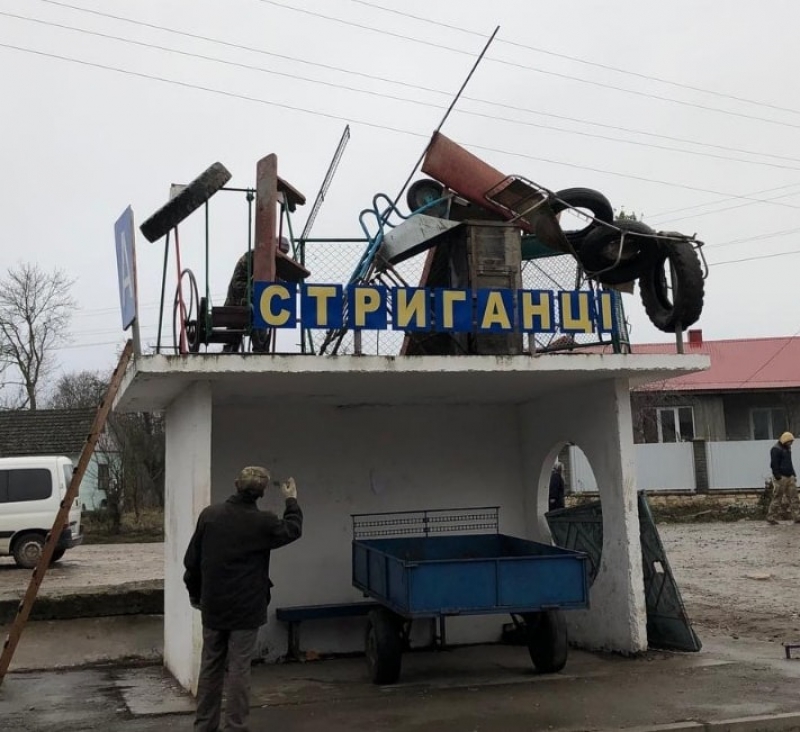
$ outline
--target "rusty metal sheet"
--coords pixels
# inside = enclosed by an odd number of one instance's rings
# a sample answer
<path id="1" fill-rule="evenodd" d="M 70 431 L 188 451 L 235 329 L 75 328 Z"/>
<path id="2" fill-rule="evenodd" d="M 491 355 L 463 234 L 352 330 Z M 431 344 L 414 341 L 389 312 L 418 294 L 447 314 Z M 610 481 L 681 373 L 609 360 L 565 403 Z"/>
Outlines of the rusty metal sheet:
<path id="1" fill-rule="evenodd" d="M 276 272 L 275 258 L 278 250 L 277 227 L 278 184 L 277 167 L 277 156 L 273 153 L 259 160 L 257 164 L 256 186 L 255 241 L 253 260 L 253 277 L 255 281 L 264 281 L 271 282 L 275 280 Z"/>
<path id="2" fill-rule="evenodd" d="M 511 220 L 523 230 L 534 235 L 547 246 L 557 251 L 571 254 L 571 250 L 555 215 L 547 202 L 547 193 L 519 176 L 509 176 L 500 172 L 437 131 L 433 136 L 425 156 L 421 170 L 472 203 L 498 214 L 506 220 Z"/>

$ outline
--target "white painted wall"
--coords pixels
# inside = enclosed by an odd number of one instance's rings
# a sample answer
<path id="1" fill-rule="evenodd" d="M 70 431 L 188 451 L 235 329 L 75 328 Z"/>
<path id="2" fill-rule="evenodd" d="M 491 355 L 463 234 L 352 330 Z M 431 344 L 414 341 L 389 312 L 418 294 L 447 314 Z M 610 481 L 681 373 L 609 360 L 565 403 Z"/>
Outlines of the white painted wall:
<path id="1" fill-rule="evenodd" d="M 637 490 L 695 490 L 696 485 L 694 469 L 693 444 L 688 442 L 679 443 L 634 444 Z M 570 451 L 570 460 L 571 474 L 570 487 L 573 492 L 597 492 L 597 484 L 591 467 L 585 455 L 578 446 L 571 446 Z"/>
<path id="2" fill-rule="evenodd" d="M 758 440 L 756 441 L 744 441 L 707 443 L 707 453 L 710 489 L 763 488 L 765 480 L 771 476 L 770 463 L 770 450 L 776 440 Z"/>
<path id="3" fill-rule="evenodd" d="M 521 445 L 526 483 L 530 486 L 526 508 L 529 537 L 540 540 L 550 536 L 543 514 L 546 510 L 548 485 L 551 466 L 558 452 L 565 443 L 574 442 L 584 450 L 593 468 L 603 505 L 604 537 L 600 570 L 590 592 L 590 610 L 567 612 L 571 640 L 587 647 L 633 653 L 647 649 L 646 615 L 636 497 L 636 474 L 628 382 L 623 379 L 602 381 L 590 386 L 555 393 L 534 401 L 520 409 Z"/>
<path id="4" fill-rule="evenodd" d="M 211 448 L 211 391 L 210 384 L 199 382 L 185 390 L 166 410 L 166 477 L 165 510 L 164 653 L 165 664 L 181 685 L 195 693 L 202 645 L 202 627 L 200 613 L 191 608 L 183 580 L 183 558 L 200 512 L 210 502 Z"/>
<path id="5" fill-rule="evenodd" d="M 297 480 L 300 504 L 305 514 L 304 535 L 299 541 L 272 554 L 271 576 L 275 585 L 269 623 L 262 633 L 262 643 L 268 646 L 268 658 L 286 652 L 286 629 L 273 618 L 276 606 L 356 601 L 364 599 L 351 583 L 351 513 L 500 505 L 501 532 L 525 535 L 524 497 L 517 418 L 515 406 L 367 406 L 331 407 L 261 403 L 244 406 L 215 405 L 212 462 L 212 499 L 218 502 L 234 491 L 233 481 L 243 465 L 264 464 L 280 480 L 291 475 Z M 302 648 L 322 652 L 363 651 L 364 619 L 306 622 L 302 628 Z M 457 643 L 499 640 L 505 615 L 448 619 L 448 640 Z M 264 504 L 282 511 L 280 499 L 274 494 Z"/>

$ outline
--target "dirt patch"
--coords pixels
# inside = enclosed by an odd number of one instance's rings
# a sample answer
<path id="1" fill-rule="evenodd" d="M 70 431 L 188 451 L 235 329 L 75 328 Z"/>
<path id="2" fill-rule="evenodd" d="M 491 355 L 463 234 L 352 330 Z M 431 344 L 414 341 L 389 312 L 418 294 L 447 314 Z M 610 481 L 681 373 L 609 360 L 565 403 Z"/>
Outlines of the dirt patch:
<path id="1" fill-rule="evenodd" d="M 797 601 L 797 591 L 800 584 L 800 525 L 788 524 L 772 526 L 760 521 L 739 521 L 734 523 L 677 524 L 658 526 L 674 574 L 682 593 L 691 619 L 696 624 L 730 636 L 753 638 L 778 642 L 800 641 L 800 608 Z"/>

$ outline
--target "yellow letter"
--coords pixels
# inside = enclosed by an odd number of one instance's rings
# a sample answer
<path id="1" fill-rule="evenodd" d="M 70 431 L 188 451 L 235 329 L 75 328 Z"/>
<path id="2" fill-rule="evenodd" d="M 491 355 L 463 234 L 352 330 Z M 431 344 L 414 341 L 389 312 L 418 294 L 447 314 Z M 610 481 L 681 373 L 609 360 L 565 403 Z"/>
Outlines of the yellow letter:
<path id="1" fill-rule="evenodd" d="M 463 291 L 447 290 L 442 291 L 442 328 L 451 329 L 454 327 L 454 304 L 457 302 L 462 302 L 466 301 L 467 293 Z"/>
<path id="2" fill-rule="evenodd" d="M 362 286 L 355 286 L 353 290 L 354 322 L 354 327 L 364 327 L 366 324 L 366 318 L 369 313 L 377 312 L 381 305 L 381 292 L 372 287 Z"/>
<path id="3" fill-rule="evenodd" d="M 316 300 L 316 318 L 317 326 L 328 326 L 327 309 L 327 304 L 330 299 L 336 297 L 337 293 L 337 288 L 332 285 L 309 285 L 304 289 L 307 296 Z"/>
<path id="4" fill-rule="evenodd" d="M 289 320 L 292 312 L 283 305 L 277 313 L 273 312 L 272 305 L 273 300 L 276 299 L 283 301 L 291 300 L 291 294 L 285 286 L 275 284 L 271 284 L 266 287 L 262 293 L 259 304 L 261 316 L 269 327 L 280 327 L 285 325 Z"/>
<path id="5" fill-rule="evenodd" d="M 599 307 L 600 311 L 598 315 L 598 322 L 599 330 L 606 332 L 613 332 L 613 306 L 612 293 L 607 291 L 601 291 L 598 296 Z"/>
<path id="6" fill-rule="evenodd" d="M 537 330 L 534 326 L 534 318 L 538 316 L 540 319 L 540 332 L 551 332 L 554 330 L 552 322 L 552 306 L 551 293 L 544 291 L 531 291 L 525 290 L 520 292 L 521 304 L 520 311 L 521 309 L 522 330 L 526 332 L 531 332 Z M 538 303 L 534 303 L 534 294 L 539 294 Z"/>
<path id="7" fill-rule="evenodd" d="M 394 303 L 395 318 L 396 322 L 395 327 L 398 329 L 406 329 L 414 319 L 416 328 L 423 329 L 429 324 L 426 321 L 426 292 L 423 290 L 416 290 L 409 298 L 409 290 L 403 288 L 399 288 L 394 291 L 395 298 Z"/>
<path id="8" fill-rule="evenodd" d="M 593 333 L 593 325 L 590 316 L 590 303 L 589 292 L 583 291 L 576 292 L 560 292 L 561 314 L 561 326 L 564 331 L 571 332 L 576 332 Z M 578 312 L 577 317 L 573 311 L 573 304 L 572 295 L 577 295 L 578 303 Z"/>
<path id="9" fill-rule="evenodd" d="M 511 330 L 512 326 L 501 292 L 489 292 L 487 298 L 486 305 L 480 325 L 481 329 L 488 329 L 493 325 L 497 325 L 506 330 Z"/>

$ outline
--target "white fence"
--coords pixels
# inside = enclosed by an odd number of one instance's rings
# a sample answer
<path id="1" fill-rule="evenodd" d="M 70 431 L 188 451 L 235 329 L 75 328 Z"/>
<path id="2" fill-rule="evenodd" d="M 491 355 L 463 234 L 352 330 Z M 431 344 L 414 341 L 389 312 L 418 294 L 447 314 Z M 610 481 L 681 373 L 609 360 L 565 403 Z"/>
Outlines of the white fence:
<path id="1" fill-rule="evenodd" d="M 770 477 L 769 458 L 770 449 L 776 442 L 772 440 L 720 442 L 707 443 L 707 450 L 709 485 L 710 489 L 730 489 L 763 487 L 765 480 Z"/>
<path id="2" fill-rule="evenodd" d="M 770 476 L 769 461 L 769 451 L 774 441 L 755 441 L 706 442 L 709 489 L 731 489 L 762 488 L 765 480 Z M 675 443 L 635 444 L 637 490 L 651 491 L 696 490 L 693 444 L 688 442 Z M 572 446 L 570 450 L 570 489 L 574 492 L 595 492 L 597 488 L 593 472 L 585 455 L 578 447 Z"/>

